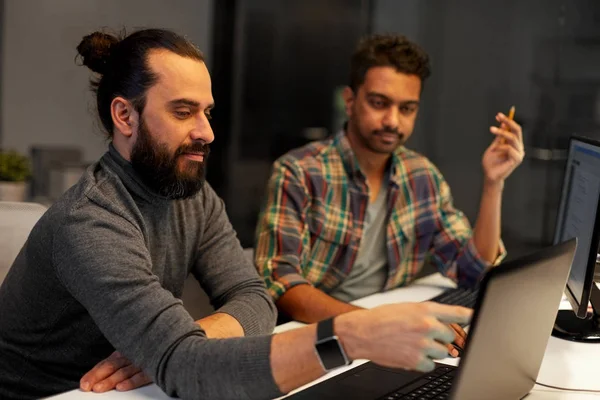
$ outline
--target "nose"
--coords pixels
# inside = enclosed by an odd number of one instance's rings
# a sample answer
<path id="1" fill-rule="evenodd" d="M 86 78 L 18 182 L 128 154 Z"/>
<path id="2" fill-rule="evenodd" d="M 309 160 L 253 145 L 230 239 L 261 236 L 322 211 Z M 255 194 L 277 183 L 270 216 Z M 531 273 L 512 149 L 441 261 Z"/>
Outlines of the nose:
<path id="1" fill-rule="evenodd" d="M 384 128 L 391 130 L 397 130 L 399 126 L 399 110 L 395 107 L 389 107 L 387 111 L 384 116 L 383 122 Z"/>
<path id="2" fill-rule="evenodd" d="M 207 118 L 205 117 L 200 120 L 197 125 L 190 133 L 190 138 L 195 141 L 199 140 L 202 141 L 206 144 L 211 144 L 214 140 L 214 134 L 211 126 Z"/>

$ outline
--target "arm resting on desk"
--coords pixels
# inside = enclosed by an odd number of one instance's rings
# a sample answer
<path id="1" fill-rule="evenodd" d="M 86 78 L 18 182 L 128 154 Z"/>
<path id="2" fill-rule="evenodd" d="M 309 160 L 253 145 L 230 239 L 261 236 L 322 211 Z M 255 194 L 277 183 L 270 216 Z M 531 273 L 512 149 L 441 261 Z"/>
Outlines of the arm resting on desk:
<path id="1" fill-rule="evenodd" d="M 218 312 L 196 321 L 206 333 L 207 338 L 217 338 L 240 337 L 244 337 L 244 330 L 240 323 L 233 317 L 227 314 Z"/>
<path id="2" fill-rule="evenodd" d="M 243 336 L 266 334 L 273 332 L 276 321 L 276 308 L 272 299 L 266 289 L 264 281 L 260 278 L 254 265 L 244 254 L 236 234 L 226 214 L 224 203 L 219 199 L 211 188 L 207 185 L 209 195 L 205 197 L 205 224 L 206 228 L 198 247 L 197 254 L 192 273 L 208 296 L 216 314 L 226 314 L 233 317 L 234 322 L 238 322 L 243 329 Z M 239 330 L 235 336 L 241 336 Z M 225 332 L 227 336 L 232 336 Z"/>
<path id="3" fill-rule="evenodd" d="M 99 363 L 82 377 L 80 384 L 81 389 L 85 391 L 92 391 L 100 393 L 115 389 L 122 391 L 132 390 L 145 385 L 152 383 L 152 379 L 143 372 L 141 368 L 135 366 L 118 352 L 114 352 L 112 355 Z M 234 318 L 227 314 L 221 313 L 216 313 L 196 321 L 206 334 L 207 338 L 216 338 L 239 337 L 244 336 L 244 332 L 240 323 Z"/>
<path id="4" fill-rule="evenodd" d="M 267 336 L 227 339 L 207 339 L 204 331 L 194 321 L 178 299 L 162 287 L 157 276 L 152 273 L 152 264 L 141 233 L 131 224 L 114 214 L 100 210 L 93 211 L 99 214 L 90 219 L 88 213 L 76 211 L 68 216 L 54 237 L 54 257 L 57 275 L 76 301 L 83 305 L 106 339 L 126 358 L 142 368 L 166 393 L 184 398 L 202 398 L 277 397 L 280 393 L 272 377 L 269 360 L 271 338 Z M 244 269 L 245 273 L 233 287 L 214 288 L 212 294 L 225 302 L 221 310 L 237 318 L 245 333 L 255 334 L 274 326 L 274 306 L 256 272 L 251 268 L 252 274 Z M 216 282 L 224 279 L 222 271 L 212 271 L 202 278 Z M 244 288 L 245 296 L 232 295 L 239 288 Z M 222 249 L 224 255 L 236 253 L 237 249 Z M 238 268 L 240 263 L 232 263 L 231 268 Z"/>
<path id="5" fill-rule="evenodd" d="M 285 292 L 276 302 L 276 304 L 280 311 L 286 314 L 295 320 L 308 323 L 313 323 L 351 311 L 360 309 L 360 307 L 340 301 L 319 290 L 308 284 L 302 284 L 293 287 Z"/>

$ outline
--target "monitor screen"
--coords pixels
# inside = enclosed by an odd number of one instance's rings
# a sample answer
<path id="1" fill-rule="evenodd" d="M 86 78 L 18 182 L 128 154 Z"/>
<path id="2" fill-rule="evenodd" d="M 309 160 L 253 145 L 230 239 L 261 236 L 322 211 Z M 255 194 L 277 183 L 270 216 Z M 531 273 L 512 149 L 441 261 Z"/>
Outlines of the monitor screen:
<path id="1" fill-rule="evenodd" d="M 580 304 L 587 284 L 586 279 L 590 265 L 594 266 L 598 245 L 594 239 L 594 228 L 596 221 L 600 190 L 600 146 L 575 138 L 571 138 L 560 204 L 555 234 L 554 243 L 559 243 L 574 237 L 578 237 L 578 244 L 567 285 L 568 290 L 573 298 Z M 588 299 L 584 299 L 586 308 Z"/>

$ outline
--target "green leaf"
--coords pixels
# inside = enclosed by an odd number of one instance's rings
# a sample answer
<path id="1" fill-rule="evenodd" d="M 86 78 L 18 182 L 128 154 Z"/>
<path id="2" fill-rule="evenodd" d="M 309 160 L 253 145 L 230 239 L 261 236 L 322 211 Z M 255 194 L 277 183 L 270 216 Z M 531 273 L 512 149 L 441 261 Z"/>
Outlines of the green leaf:
<path id="1" fill-rule="evenodd" d="M 18 182 L 27 180 L 31 176 L 31 172 L 29 160 L 26 156 L 20 154 L 15 151 L 0 151 L 0 181 Z"/>

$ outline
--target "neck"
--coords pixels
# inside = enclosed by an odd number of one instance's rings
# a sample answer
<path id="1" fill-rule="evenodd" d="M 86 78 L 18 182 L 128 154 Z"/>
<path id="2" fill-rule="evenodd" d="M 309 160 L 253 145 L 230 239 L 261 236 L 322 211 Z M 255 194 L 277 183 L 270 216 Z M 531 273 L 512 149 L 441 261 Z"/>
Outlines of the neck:
<path id="1" fill-rule="evenodd" d="M 391 157 L 391 154 L 383 154 L 374 152 L 363 146 L 359 142 L 352 134 L 348 134 L 347 136 L 353 151 L 357 159 L 361 169 L 367 178 L 367 180 L 383 178 L 387 165 Z"/>
<path id="2" fill-rule="evenodd" d="M 129 144 L 127 143 L 127 139 L 122 135 L 117 132 L 113 135 L 112 143 L 114 147 L 125 160 L 131 161 L 131 153 Z"/>

